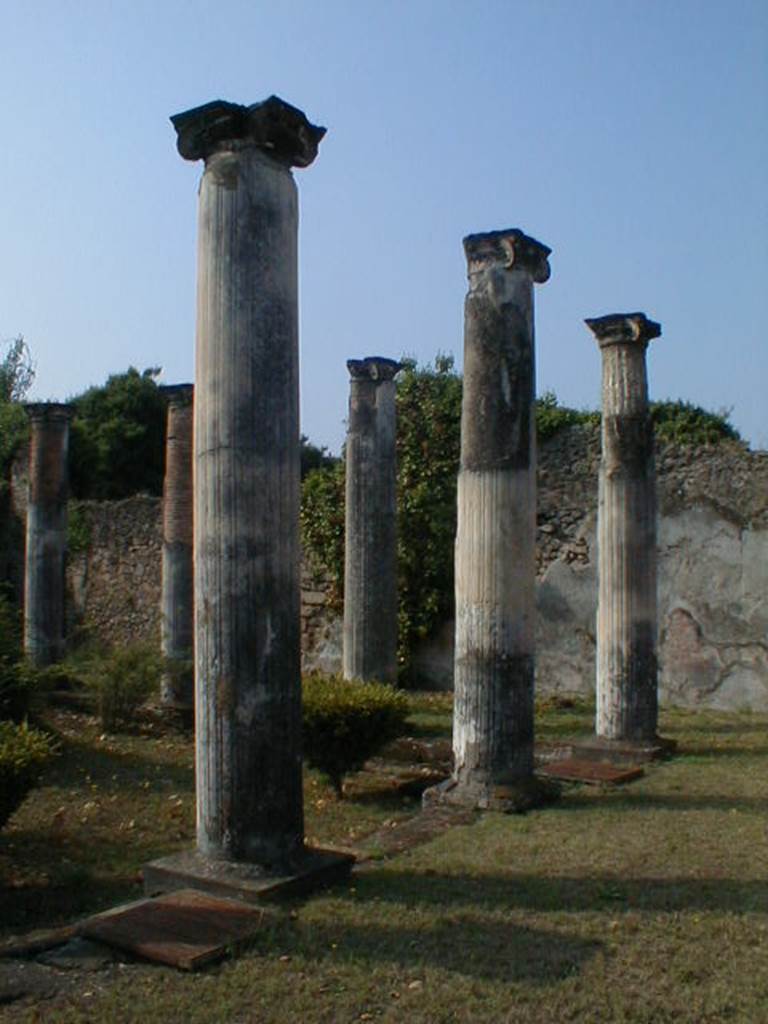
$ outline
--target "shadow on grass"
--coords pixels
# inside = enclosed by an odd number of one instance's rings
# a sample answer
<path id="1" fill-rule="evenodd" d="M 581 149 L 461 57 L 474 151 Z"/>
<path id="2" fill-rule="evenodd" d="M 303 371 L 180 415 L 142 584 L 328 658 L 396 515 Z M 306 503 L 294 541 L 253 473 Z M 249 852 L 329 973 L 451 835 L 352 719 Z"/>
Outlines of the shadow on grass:
<path id="1" fill-rule="evenodd" d="M 672 760 L 683 760 L 694 757 L 706 760 L 713 758 L 727 758 L 752 757 L 763 758 L 768 756 L 768 747 L 765 743 L 741 744 L 731 744 L 727 746 L 712 746 L 704 744 L 696 744 L 682 743 Z"/>
<path id="2" fill-rule="evenodd" d="M 446 912 L 453 907 L 502 910 L 569 911 L 609 912 L 638 911 L 670 912 L 694 909 L 741 913 L 768 911 L 768 888 L 763 880 L 712 879 L 592 876 L 584 877 L 545 877 L 519 874 L 478 876 L 474 875 L 427 873 L 420 875 L 386 870 L 367 873 L 357 881 L 358 898 L 403 903 L 409 906 L 442 907 Z"/>
<path id="3" fill-rule="evenodd" d="M 604 796 L 598 797 L 600 810 L 622 812 L 647 809 L 677 812 L 688 811 L 743 811 L 748 813 L 754 811 L 765 812 L 767 803 L 766 798 L 754 797 L 731 797 L 720 795 L 699 795 L 684 793 L 650 793 L 624 789 L 620 790 L 609 790 Z M 588 811 L 592 812 L 597 808 L 595 794 L 579 789 L 574 793 L 575 799 L 566 797 L 553 805 L 550 809 L 553 813 Z"/>
<path id="4" fill-rule="evenodd" d="M 112 749 L 100 748 L 87 741 L 79 741 L 64 737 L 61 741 L 60 756 L 53 761 L 44 778 L 44 783 L 52 783 L 63 788 L 82 788 L 84 771 L 93 783 L 105 783 L 105 789 L 109 789 L 115 775 L 114 788 L 119 789 L 132 782 L 156 781 L 159 775 L 180 791 L 191 792 L 194 787 L 194 773 L 191 768 L 148 757 L 146 751 L 134 754 Z"/>
<path id="5" fill-rule="evenodd" d="M 359 925 L 346 919 L 324 922 L 303 922 L 292 929 L 280 929 L 271 937 L 286 953 L 305 957 L 312 964 L 329 957 L 326 951 L 331 950 L 334 965 L 342 960 L 378 966 L 385 962 L 395 965 L 411 976 L 425 968 L 437 968 L 467 977 L 504 983 L 527 982 L 540 985 L 553 984 L 580 971 L 585 963 L 603 948 L 602 943 L 559 931 L 539 929 L 472 913 L 455 912 L 441 915 L 431 924 L 410 928 L 402 924 L 389 927 L 376 921 L 375 914 L 369 923 Z"/>
<path id="6" fill-rule="evenodd" d="M 54 885 L 26 886 L 17 890 L 0 887 L 0 918 L 3 934 L 19 934 L 39 928 L 45 928 L 72 923 L 80 917 L 123 903 L 140 898 L 142 894 L 141 888 L 134 882 L 123 879 L 115 880 L 95 881 L 82 871 L 74 870 L 69 881 Z"/>

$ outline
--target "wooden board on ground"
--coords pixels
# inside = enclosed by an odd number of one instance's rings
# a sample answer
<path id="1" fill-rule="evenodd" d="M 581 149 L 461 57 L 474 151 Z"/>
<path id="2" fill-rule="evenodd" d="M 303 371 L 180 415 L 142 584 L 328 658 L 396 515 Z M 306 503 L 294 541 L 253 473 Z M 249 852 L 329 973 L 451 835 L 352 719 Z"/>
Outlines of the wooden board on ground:
<path id="1" fill-rule="evenodd" d="M 644 775 L 644 769 L 638 766 L 618 766 L 610 763 L 573 758 L 559 760 L 539 767 L 537 773 L 556 780 L 579 782 L 588 784 L 617 785 L 627 783 Z"/>
<path id="2" fill-rule="evenodd" d="M 81 935 L 143 958 L 187 970 L 194 970 L 231 952 L 233 948 L 254 937 L 258 932 L 264 916 L 263 909 L 236 900 L 217 898 L 195 890 L 181 890 L 158 897 L 146 899 L 86 919 L 77 929 Z"/>

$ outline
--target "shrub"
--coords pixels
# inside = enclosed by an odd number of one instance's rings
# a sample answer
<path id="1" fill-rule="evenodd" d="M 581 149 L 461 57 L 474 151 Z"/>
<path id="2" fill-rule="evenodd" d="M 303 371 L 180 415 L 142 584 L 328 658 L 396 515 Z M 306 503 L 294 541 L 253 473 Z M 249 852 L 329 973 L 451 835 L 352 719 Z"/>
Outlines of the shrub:
<path id="1" fill-rule="evenodd" d="M 139 707 L 153 694 L 159 692 L 160 680 L 166 662 L 158 651 L 150 645 L 137 644 L 117 648 L 101 653 L 93 653 L 80 665 L 78 673 L 87 689 L 92 693 L 101 725 L 105 732 L 114 732 L 134 721 Z"/>
<path id="2" fill-rule="evenodd" d="M 0 720 L 22 721 L 29 711 L 30 691 L 29 681 L 21 671 L 22 646 L 21 633 L 21 617 L 19 611 L 13 604 L 6 593 L 0 591 Z"/>
<path id="3" fill-rule="evenodd" d="M 321 772 L 332 784 L 339 798 L 343 797 L 343 778 L 345 774 L 360 769 L 364 763 L 387 743 L 401 733 L 408 713 L 408 701 L 404 694 L 388 685 L 312 674 L 303 680 L 303 751 L 307 763 Z"/>
<path id="4" fill-rule="evenodd" d="M 673 401 L 667 400 L 649 403 L 656 438 L 673 443 L 696 444 L 716 444 L 724 440 L 741 440 L 739 432 L 728 422 L 728 412 L 714 413 L 682 400 Z"/>
<path id="5" fill-rule="evenodd" d="M 601 416 L 599 411 L 579 410 L 560 405 L 554 391 L 545 391 L 535 402 L 535 416 L 537 439 L 541 441 L 548 439 L 561 430 L 572 426 L 583 425 L 599 425 Z"/>
<path id="6" fill-rule="evenodd" d="M 9 722 L 0 722 L 0 829 L 4 826 L 11 815 L 21 804 L 29 791 L 36 783 L 42 770 L 53 756 L 55 749 L 54 743 L 45 733 L 31 728 L 25 723 L 19 725 Z"/>

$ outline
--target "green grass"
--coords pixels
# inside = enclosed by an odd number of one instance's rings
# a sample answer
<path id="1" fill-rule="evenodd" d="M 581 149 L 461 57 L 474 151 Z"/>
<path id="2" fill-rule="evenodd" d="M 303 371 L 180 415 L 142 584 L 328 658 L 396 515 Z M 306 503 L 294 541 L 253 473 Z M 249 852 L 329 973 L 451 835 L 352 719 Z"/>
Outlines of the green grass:
<path id="1" fill-rule="evenodd" d="M 115 1022 L 185 1021 L 191 1024 L 260 1024 L 274 1021 L 341 1022 L 368 1021 L 422 1024 L 585 1022 L 600 1024 L 711 1024 L 768 1021 L 768 714 L 670 711 L 662 715 L 662 734 L 678 740 L 680 756 L 647 768 L 644 778 L 621 789 L 567 787 L 560 804 L 523 816 L 487 815 L 388 860 L 380 861 L 342 887 L 267 911 L 263 932 L 248 952 L 194 976 L 144 964 L 85 976 L 77 992 L 37 1005 L 0 1007 L 0 1021 Z M 34 791 L 0 838 L 0 870 L 3 883 L 0 926 L 5 935 L 48 924 L 137 895 L 136 873 L 145 859 L 191 843 L 193 827 L 191 749 L 184 736 L 162 733 L 100 739 L 87 718 L 58 717 L 65 750 L 41 789 Z M 307 834 L 317 840 L 347 844 L 415 810 L 386 779 L 362 772 L 341 803 L 313 773 L 306 778 Z M 591 731 L 590 708 L 542 706 L 536 734 L 550 741 Z M 414 698 L 413 729 L 433 738 L 450 728 L 450 697 Z"/>

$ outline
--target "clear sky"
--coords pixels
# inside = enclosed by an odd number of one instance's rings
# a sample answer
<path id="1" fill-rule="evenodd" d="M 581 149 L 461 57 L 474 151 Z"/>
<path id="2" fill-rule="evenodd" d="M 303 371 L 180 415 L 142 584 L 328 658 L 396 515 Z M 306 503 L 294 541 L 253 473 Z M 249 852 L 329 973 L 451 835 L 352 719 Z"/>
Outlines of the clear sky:
<path id="1" fill-rule="evenodd" d="M 600 359 L 583 317 L 639 310 L 662 322 L 663 336 L 648 349 L 651 395 L 732 410 L 732 420 L 754 447 L 768 447 L 768 355 L 763 316 L 768 296 L 768 2 L 762 0 L 98 0 L 0 0 L 0 94 L 4 97 L 0 154 L 0 339 L 24 334 L 38 366 L 34 397 L 64 399 L 129 367 L 162 366 L 164 383 L 193 380 L 196 194 L 201 168 L 178 157 L 169 115 L 217 98 L 250 104 L 276 92 L 329 130 L 314 166 L 296 173 L 300 196 L 302 430 L 336 452 L 343 438 L 348 388 L 347 357 L 408 354 L 429 362 L 440 350 L 461 358 L 466 277 L 461 240 L 466 233 L 518 226 L 552 248 L 552 278 L 536 292 L 538 385 L 572 406 L 599 405 Z"/>

